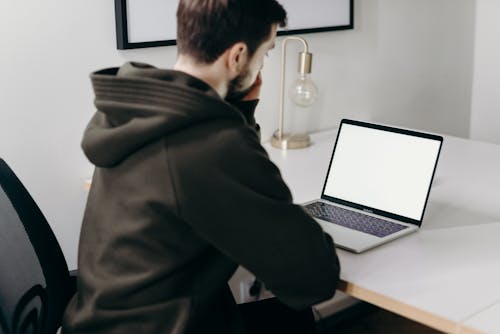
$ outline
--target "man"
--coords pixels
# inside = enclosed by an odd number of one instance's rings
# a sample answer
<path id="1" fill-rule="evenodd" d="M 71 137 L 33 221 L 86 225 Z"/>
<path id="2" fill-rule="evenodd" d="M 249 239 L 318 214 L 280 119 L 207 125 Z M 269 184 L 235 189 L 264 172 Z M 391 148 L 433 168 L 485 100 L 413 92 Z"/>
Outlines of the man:
<path id="1" fill-rule="evenodd" d="M 329 298 L 334 294 L 338 280 L 339 266 L 332 240 L 302 208 L 293 204 L 291 196 L 277 169 L 261 146 L 253 114 L 260 88 L 260 73 L 265 55 L 274 45 L 277 27 L 286 23 L 286 12 L 275 0 L 181 0 L 178 9 L 178 59 L 174 70 L 162 70 L 143 64 L 131 63 L 92 74 L 97 111 L 86 129 L 82 144 L 85 154 L 96 166 L 81 231 L 78 268 L 78 291 L 67 307 L 63 323 L 63 333 L 239 333 L 244 331 L 242 318 L 226 283 L 241 264 L 254 273 L 284 304 L 299 310 Z"/>

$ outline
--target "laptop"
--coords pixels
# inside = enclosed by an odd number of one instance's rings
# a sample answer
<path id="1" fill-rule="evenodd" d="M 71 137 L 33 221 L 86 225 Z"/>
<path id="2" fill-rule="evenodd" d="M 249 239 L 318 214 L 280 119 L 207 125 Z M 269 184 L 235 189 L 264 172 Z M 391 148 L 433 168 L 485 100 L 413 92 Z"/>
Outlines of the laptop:
<path id="1" fill-rule="evenodd" d="M 323 189 L 321 198 L 302 205 L 335 240 L 336 246 L 356 253 L 360 253 L 418 230 L 421 226 L 443 140 L 442 136 L 353 120 L 343 119 L 340 125 Z"/>

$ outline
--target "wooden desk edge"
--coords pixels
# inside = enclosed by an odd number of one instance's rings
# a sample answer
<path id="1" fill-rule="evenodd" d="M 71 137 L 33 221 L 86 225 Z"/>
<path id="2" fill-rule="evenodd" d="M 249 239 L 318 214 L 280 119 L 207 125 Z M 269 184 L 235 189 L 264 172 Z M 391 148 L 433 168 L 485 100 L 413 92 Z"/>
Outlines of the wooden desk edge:
<path id="1" fill-rule="evenodd" d="M 461 334 L 483 334 L 483 332 L 477 330 L 467 326 L 466 325 L 462 325 L 459 332 Z"/>
<path id="2" fill-rule="evenodd" d="M 480 332 L 460 332 L 460 324 L 449 320 L 428 312 L 395 300 L 351 283 L 341 280 L 337 289 L 351 296 L 382 308 L 433 328 L 448 333 L 456 333 L 477 334 Z"/>

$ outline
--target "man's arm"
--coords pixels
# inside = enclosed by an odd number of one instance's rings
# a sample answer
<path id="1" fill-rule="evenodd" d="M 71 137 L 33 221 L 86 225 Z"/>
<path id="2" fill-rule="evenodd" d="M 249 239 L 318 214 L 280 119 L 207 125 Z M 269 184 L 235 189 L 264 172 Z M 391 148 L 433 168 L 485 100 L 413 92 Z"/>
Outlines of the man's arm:
<path id="1" fill-rule="evenodd" d="M 205 134 L 196 132 L 201 139 L 190 148 L 171 142 L 169 158 L 178 200 L 179 214 L 199 235 L 225 255 L 254 273 L 283 302 L 294 308 L 303 308 L 333 297 L 338 282 L 340 267 L 332 240 L 310 216 L 299 206 L 293 204 L 290 192 L 281 177 L 279 170 L 269 159 L 254 132 L 247 127 L 233 128 L 218 128 L 215 123 L 213 128 L 205 128 Z"/>
<path id="2" fill-rule="evenodd" d="M 241 112 L 250 126 L 255 129 L 260 139 L 261 136 L 260 131 L 260 126 L 256 122 L 254 114 L 259 101 L 260 94 L 263 81 L 260 71 L 257 77 L 246 96 L 239 101 L 227 101 L 231 104 Z"/>

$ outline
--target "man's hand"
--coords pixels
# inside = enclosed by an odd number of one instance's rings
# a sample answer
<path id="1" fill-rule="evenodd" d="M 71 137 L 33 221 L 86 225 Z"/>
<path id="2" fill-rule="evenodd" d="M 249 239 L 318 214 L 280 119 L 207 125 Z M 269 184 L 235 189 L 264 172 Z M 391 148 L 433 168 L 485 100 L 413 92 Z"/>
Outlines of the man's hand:
<path id="1" fill-rule="evenodd" d="M 242 98 L 242 101 L 247 101 L 259 99 L 262 85 L 262 76 L 260 71 L 257 76 L 255 81 L 251 87 L 247 95 Z"/>

